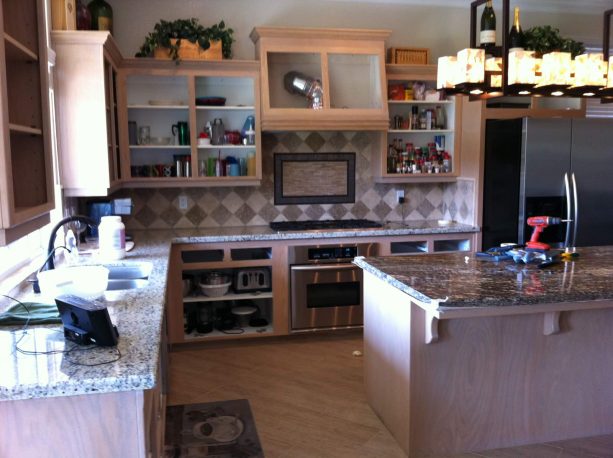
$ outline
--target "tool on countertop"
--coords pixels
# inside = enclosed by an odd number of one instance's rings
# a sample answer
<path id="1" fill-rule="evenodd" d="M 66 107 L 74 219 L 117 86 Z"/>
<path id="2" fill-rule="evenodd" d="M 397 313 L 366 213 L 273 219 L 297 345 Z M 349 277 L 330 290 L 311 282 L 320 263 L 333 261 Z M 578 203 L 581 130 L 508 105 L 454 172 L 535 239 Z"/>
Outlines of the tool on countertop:
<path id="1" fill-rule="evenodd" d="M 577 187 L 574 173 L 571 174 L 570 181 L 567 172 L 564 177 L 564 181 L 566 198 L 566 220 L 567 224 L 564 247 L 564 252 L 562 255 L 562 259 L 567 261 L 578 255 L 576 251 L 577 228 L 578 222 L 578 208 Z M 571 213 L 575 213 L 573 216 L 571 220 Z M 571 195 L 571 186 L 572 188 L 572 198 Z M 571 239 L 571 230 L 572 232 L 572 242 Z"/>
<path id="2" fill-rule="evenodd" d="M 498 247 L 494 247 L 490 248 L 484 252 L 477 252 L 476 255 L 480 260 L 486 260 L 495 261 L 508 260 L 512 259 L 512 255 L 508 252 L 521 246 L 512 244 Z"/>
<path id="3" fill-rule="evenodd" d="M 539 237 L 545 228 L 550 226 L 559 224 L 564 221 L 566 221 L 558 217 L 542 216 L 535 216 L 527 218 L 527 224 L 532 227 L 534 227 L 534 230 L 530 239 L 526 244 L 526 247 L 535 249 L 548 250 L 552 247 L 550 245 L 543 242 L 538 241 Z"/>

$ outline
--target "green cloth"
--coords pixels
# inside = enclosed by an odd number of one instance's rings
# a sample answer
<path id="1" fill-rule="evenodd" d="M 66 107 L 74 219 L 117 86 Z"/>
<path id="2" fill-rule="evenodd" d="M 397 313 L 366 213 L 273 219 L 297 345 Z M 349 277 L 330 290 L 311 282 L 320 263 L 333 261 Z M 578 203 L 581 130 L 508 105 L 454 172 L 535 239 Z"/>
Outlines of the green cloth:
<path id="1" fill-rule="evenodd" d="M 50 324 L 61 323 L 58 309 L 55 304 L 45 304 L 28 302 L 24 302 L 23 305 L 18 303 L 10 307 L 4 312 L 0 314 L 0 326 L 7 326 L 24 324 L 30 318 L 29 324 Z"/>

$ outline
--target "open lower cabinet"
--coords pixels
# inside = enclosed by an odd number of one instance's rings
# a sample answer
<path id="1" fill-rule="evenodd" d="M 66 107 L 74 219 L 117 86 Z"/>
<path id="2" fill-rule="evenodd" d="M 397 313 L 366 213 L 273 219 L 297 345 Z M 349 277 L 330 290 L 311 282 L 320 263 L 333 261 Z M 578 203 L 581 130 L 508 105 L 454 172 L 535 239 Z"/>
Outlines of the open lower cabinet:
<path id="1" fill-rule="evenodd" d="M 169 342 L 173 344 L 191 342 L 283 335 L 288 333 L 288 307 L 285 300 L 289 283 L 287 268 L 287 247 L 263 242 L 240 243 L 176 244 L 172 248 L 168 287 L 168 326 Z"/>

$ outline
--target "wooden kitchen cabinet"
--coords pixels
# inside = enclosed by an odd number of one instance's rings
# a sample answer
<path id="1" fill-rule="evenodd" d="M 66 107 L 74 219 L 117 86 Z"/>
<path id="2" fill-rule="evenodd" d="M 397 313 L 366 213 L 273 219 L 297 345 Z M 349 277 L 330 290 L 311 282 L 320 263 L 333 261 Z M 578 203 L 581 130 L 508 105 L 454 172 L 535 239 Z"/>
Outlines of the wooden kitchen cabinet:
<path id="1" fill-rule="evenodd" d="M 250 36 L 256 47 L 256 56 L 261 64 L 262 130 L 385 130 L 388 124 L 385 79 L 385 40 L 391 33 L 387 30 L 286 28 L 282 27 L 255 27 Z M 284 81 L 285 75 L 293 71 L 320 81 L 323 93 L 323 106 L 319 109 L 308 108 L 308 100 L 305 96 L 289 93 L 285 88 Z"/>
<path id="2" fill-rule="evenodd" d="M 236 243 L 178 244 L 172 246 L 168 282 L 168 300 L 167 311 L 169 344 L 242 338 L 250 338 L 289 334 L 289 306 L 287 302 L 289 283 L 287 264 L 287 246 L 281 243 L 242 242 Z M 198 285 L 202 276 L 213 271 L 223 273 L 233 279 L 238 272 L 246 270 L 267 270 L 270 274 L 270 288 L 262 288 L 264 291 L 244 292 L 234 290 L 234 280 L 227 294 L 217 297 L 210 297 L 203 294 Z M 202 316 L 220 318 L 223 313 L 230 313 L 230 308 L 243 305 L 256 305 L 260 317 L 265 318 L 269 324 L 265 326 L 243 326 L 238 329 L 221 331 L 216 327 L 211 331 L 201 332 L 194 326 L 202 321 Z M 189 279 L 191 286 L 183 290 L 183 279 Z"/>
<path id="3" fill-rule="evenodd" d="M 57 98 L 60 153 L 59 157 L 61 180 L 65 194 L 69 196 L 106 196 L 119 187 L 122 178 L 120 164 L 117 125 L 118 117 L 117 94 L 117 72 L 122 59 L 119 51 L 110 33 L 105 31 L 54 31 L 51 35 L 57 58 Z"/>
<path id="4" fill-rule="evenodd" d="M 49 107 L 49 73 L 45 27 L 45 2 L 41 0 L 4 0 L 0 6 L 0 32 L 2 36 L 0 47 L 0 60 L 3 64 L 0 74 L 0 138 L 0 245 L 4 245 L 48 223 L 49 213 L 54 208 L 53 178 L 51 152 L 51 137 Z"/>
<path id="5" fill-rule="evenodd" d="M 192 186 L 258 186 L 262 176 L 261 157 L 259 78 L 259 64 L 254 61 L 229 60 L 215 61 L 182 61 L 178 66 L 175 62 L 142 58 L 125 60 L 119 75 L 119 101 L 120 105 L 119 126 L 124 185 L 129 187 Z M 218 118 L 222 122 L 224 131 L 241 134 L 248 117 L 254 121 L 254 134 L 252 144 L 244 144 L 242 137 L 233 143 L 201 145 L 198 141 L 199 134 L 203 132 L 207 123 L 213 124 Z M 235 175 L 229 175 L 225 169 L 223 176 L 216 176 L 214 161 L 219 158 L 227 162 L 236 161 Z M 178 132 L 178 123 L 186 123 L 189 131 L 187 144 L 181 144 Z M 148 126 L 150 134 L 149 142 L 139 140 L 139 129 Z M 215 104 L 215 99 L 226 99 L 222 105 Z M 130 124 L 133 131 L 131 139 Z"/>
<path id="6" fill-rule="evenodd" d="M 449 97 L 444 100 L 395 100 L 388 99 L 389 115 L 388 124 L 385 128 L 385 132 L 381 135 L 378 160 L 373 161 L 373 175 L 377 182 L 389 183 L 454 181 L 460 173 L 460 156 L 461 118 L 458 114 L 461 106 L 461 97 Z M 444 149 L 450 156 L 450 171 L 444 172 L 440 168 L 438 173 L 398 173 L 388 168 L 388 158 L 390 146 L 396 141 L 402 145 L 405 152 L 407 143 L 411 143 L 415 149 L 425 147 L 435 142 L 435 136 L 444 136 Z M 413 83 L 418 82 L 424 83 L 426 90 L 436 90 L 436 65 L 412 65 L 386 64 L 387 95 L 391 86 L 401 87 L 412 89 Z M 436 128 L 416 129 L 408 125 L 411 112 L 416 110 L 418 115 L 428 110 L 435 110 L 438 106 L 444 114 L 444 128 Z M 395 119 L 400 123 L 400 125 L 395 125 Z"/>

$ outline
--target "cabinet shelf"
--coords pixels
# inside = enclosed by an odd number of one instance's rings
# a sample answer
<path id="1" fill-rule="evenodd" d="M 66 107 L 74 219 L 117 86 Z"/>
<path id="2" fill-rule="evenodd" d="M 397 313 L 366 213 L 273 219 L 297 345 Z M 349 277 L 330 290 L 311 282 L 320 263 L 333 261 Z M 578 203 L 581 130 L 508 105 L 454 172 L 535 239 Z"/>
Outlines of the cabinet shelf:
<path id="1" fill-rule="evenodd" d="M 421 100 L 388 100 L 388 104 L 409 105 L 435 105 L 452 104 L 454 101 L 444 100 L 435 101 Z"/>
<path id="2" fill-rule="evenodd" d="M 391 133 L 400 133 L 423 134 L 452 133 L 455 131 L 452 129 L 389 129 L 388 132 Z"/>
<path id="3" fill-rule="evenodd" d="M 221 331 L 215 330 L 209 333 L 201 334 L 194 331 L 193 333 L 184 335 L 184 342 L 192 342 L 216 340 L 222 340 L 242 338 L 252 338 L 262 336 L 268 336 L 274 333 L 273 325 L 269 325 L 260 327 L 253 327 L 249 326 L 242 328 L 245 331 L 241 333 L 235 333 L 231 332 L 225 333 Z"/>
<path id="4" fill-rule="evenodd" d="M 241 106 L 196 106 L 196 110 L 215 111 L 254 111 L 254 106 L 245 106 L 239 105 Z"/>
<path id="5" fill-rule="evenodd" d="M 42 135 L 42 132 L 43 133 L 41 129 L 28 126 L 25 126 L 17 124 L 9 123 L 9 128 L 11 132 L 13 132 L 34 135 Z"/>
<path id="6" fill-rule="evenodd" d="M 132 105 L 128 105 L 127 109 L 150 110 L 188 110 L 190 106 L 186 105 L 160 105 L 138 104 L 134 104 Z"/>
<path id="7" fill-rule="evenodd" d="M 206 302 L 226 301 L 235 300 L 267 299 L 271 299 L 273 296 L 272 292 L 260 292 L 258 293 L 229 293 L 222 296 L 217 297 L 213 297 L 201 295 L 195 296 L 187 296 L 183 298 L 183 303 Z"/>
<path id="8" fill-rule="evenodd" d="M 38 61 L 38 54 L 37 54 L 21 43 L 16 39 L 7 33 L 4 33 L 5 44 L 6 54 L 7 60 L 21 60 L 25 59 L 34 61 Z"/>
<path id="9" fill-rule="evenodd" d="M 179 149 L 188 150 L 191 148 L 190 145 L 130 145 L 130 149 Z"/>
<path id="10" fill-rule="evenodd" d="M 198 149 L 208 150 L 225 149 L 255 149 L 255 145 L 205 145 L 203 146 L 198 146 Z"/>

